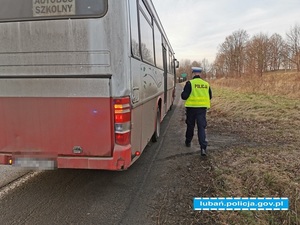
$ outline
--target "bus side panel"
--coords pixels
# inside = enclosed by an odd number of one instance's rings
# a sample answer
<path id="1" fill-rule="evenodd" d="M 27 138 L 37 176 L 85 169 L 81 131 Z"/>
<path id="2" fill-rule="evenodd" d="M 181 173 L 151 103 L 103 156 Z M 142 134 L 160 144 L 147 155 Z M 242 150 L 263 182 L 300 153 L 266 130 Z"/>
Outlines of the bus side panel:
<path id="1" fill-rule="evenodd" d="M 143 106 L 142 113 L 142 127 L 143 131 L 142 136 L 142 143 L 143 149 L 150 140 L 155 130 L 158 102 L 159 99 L 163 99 L 164 87 L 164 78 L 163 71 L 152 66 L 145 64 L 141 64 L 140 67 L 141 75 L 140 73 L 141 79 L 141 99 L 143 103 L 142 108 Z"/>
<path id="2" fill-rule="evenodd" d="M 134 155 L 137 151 L 141 152 L 143 149 L 141 146 L 141 142 L 143 130 L 141 125 L 142 123 L 142 105 L 139 106 L 132 109 L 132 115 L 131 119 L 132 119 L 131 139 L 132 151 L 132 155 Z"/>
<path id="3" fill-rule="evenodd" d="M 158 97 L 156 98 L 152 98 L 152 100 L 147 102 L 144 104 L 143 105 L 142 113 L 143 115 L 142 127 L 143 131 L 142 136 L 142 145 L 144 149 L 148 143 L 151 139 L 152 135 L 154 134 L 155 128 L 156 119 L 157 113 L 157 101 Z"/>
<path id="4" fill-rule="evenodd" d="M 170 108 L 173 104 L 173 102 L 175 98 L 175 78 L 174 80 L 175 75 L 171 74 L 168 74 L 168 78 L 167 91 L 168 89 L 167 98 L 167 111 L 164 113 L 167 113 Z"/>
<path id="5" fill-rule="evenodd" d="M 77 97 L 72 98 L 62 97 L 0 97 L 0 153 L 38 153 L 50 152 L 58 155 L 77 156 L 97 156 L 108 157 L 112 156 L 113 142 L 113 138 L 111 98 L 99 98 Z M 82 153 L 74 154 L 73 151 L 75 148 L 82 150 Z"/>

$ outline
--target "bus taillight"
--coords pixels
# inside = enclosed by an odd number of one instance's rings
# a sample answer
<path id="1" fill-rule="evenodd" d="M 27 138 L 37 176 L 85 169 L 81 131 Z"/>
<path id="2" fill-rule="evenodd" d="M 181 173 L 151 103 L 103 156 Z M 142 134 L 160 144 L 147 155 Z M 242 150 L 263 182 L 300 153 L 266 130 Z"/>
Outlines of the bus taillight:
<path id="1" fill-rule="evenodd" d="M 129 97 L 126 97 L 122 98 L 118 98 L 114 99 L 114 118 L 115 138 L 115 142 L 120 145 L 126 145 L 130 144 L 130 140 L 131 116 L 131 112 L 130 99 Z"/>

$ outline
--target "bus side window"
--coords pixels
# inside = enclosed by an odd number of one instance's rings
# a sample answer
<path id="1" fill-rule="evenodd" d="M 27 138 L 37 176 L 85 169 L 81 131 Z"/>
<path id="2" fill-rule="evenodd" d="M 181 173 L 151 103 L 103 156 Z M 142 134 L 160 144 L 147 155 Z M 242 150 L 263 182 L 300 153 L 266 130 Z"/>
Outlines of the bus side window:
<path id="1" fill-rule="evenodd" d="M 163 53 L 162 40 L 162 36 L 160 31 L 156 23 L 154 23 L 154 28 L 155 48 L 155 52 L 156 66 L 162 69 L 163 69 Z"/>
<path id="2" fill-rule="evenodd" d="M 140 8 L 140 22 L 141 42 L 141 49 L 142 57 L 143 61 L 147 62 L 153 65 L 154 65 L 154 46 L 153 33 L 152 18 L 149 12 L 146 8 L 143 2 L 140 2 L 141 6 L 144 6 Z M 151 21 L 148 20 L 150 19 Z"/>
<path id="3" fill-rule="evenodd" d="M 131 49 L 133 57 L 140 58 L 140 45 L 139 38 L 138 19 L 138 13 L 136 0 L 131 0 L 129 1 L 130 7 L 130 16 L 131 34 Z"/>

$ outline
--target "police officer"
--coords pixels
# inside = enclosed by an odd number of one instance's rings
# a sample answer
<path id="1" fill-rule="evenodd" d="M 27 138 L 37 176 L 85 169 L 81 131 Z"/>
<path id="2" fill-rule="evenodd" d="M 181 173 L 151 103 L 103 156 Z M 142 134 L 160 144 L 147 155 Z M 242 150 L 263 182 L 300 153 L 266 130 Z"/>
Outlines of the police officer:
<path id="1" fill-rule="evenodd" d="M 202 71 L 202 67 L 192 67 L 193 79 L 189 81 L 187 81 L 181 94 L 181 99 L 186 100 L 185 104 L 186 110 L 186 122 L 187 126 L 186 135 L 185 145 L 190 148 L 191 142 L 193 138 L 194 132 L 195 123 L 197 123 L 198 131 L 198 139 L 201 149 L 201 155 L 206 157 L 207 153 L 207 145 L 205 129 L 207 124 L 206 119 L 206 113 L 210 106 L 210 101 L 212 97 L 212 92 L 209 83 L 201 79 L 200 75 Z"/>

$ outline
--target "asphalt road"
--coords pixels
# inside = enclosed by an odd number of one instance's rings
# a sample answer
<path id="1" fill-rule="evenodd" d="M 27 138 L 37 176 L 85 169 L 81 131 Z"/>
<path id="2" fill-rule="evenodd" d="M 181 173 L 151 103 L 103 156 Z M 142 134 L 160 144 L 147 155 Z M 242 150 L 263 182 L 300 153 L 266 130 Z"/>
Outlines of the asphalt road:
<path id="1" fill-rule="evenodd" d="M 151 206 L 149 203 L 155 191 L 155 182 L 156 178 L 164 174 L 164 163 L 156 164 L 158 160 L 170 157 L 175 154 L 181 154 L 181 152 L 173 153 L 172 148 L 173 144 L 178 145 L 172 141 L 164 142 L 165 138 L 172 135 L 172 131 L 169 127 L 176 122 L 176 110 L 183 104 L 179 99 L 182 86 L 178 86 L 177 91 L 177 97 L 174 104 L 173 110 L 167 115 L 162 124 L 161 137 L 158 142 L 149 144 L 141 156 L 129 170 L 121 172 L 102 171 L 92 170 L 62 170 L 44 171 L 32 174 L 29 178 L 4 193 L 2 197 L 0 195 L 0 224 L 37 224 L 41 225 L 46 224 L 95 224 L 114 225 L 118 224 L 139 225 L 156 224 L 154 220 L 147 213 Z M 183 132 L 184 127 L 173 127 L 174 131 L 179 132 Z M 3 175 L 3 166 L 0 170 Z"/>
<path id="2" fill-rule="evenodd" d="M 31 172 L 27 169 L 21 168 L 17 168 L 9 166 L 4 165 L 0 165 L 0 188 L 1 188 L 7 185 L 15 180 L 28 173 L 29 172 Z"/>

